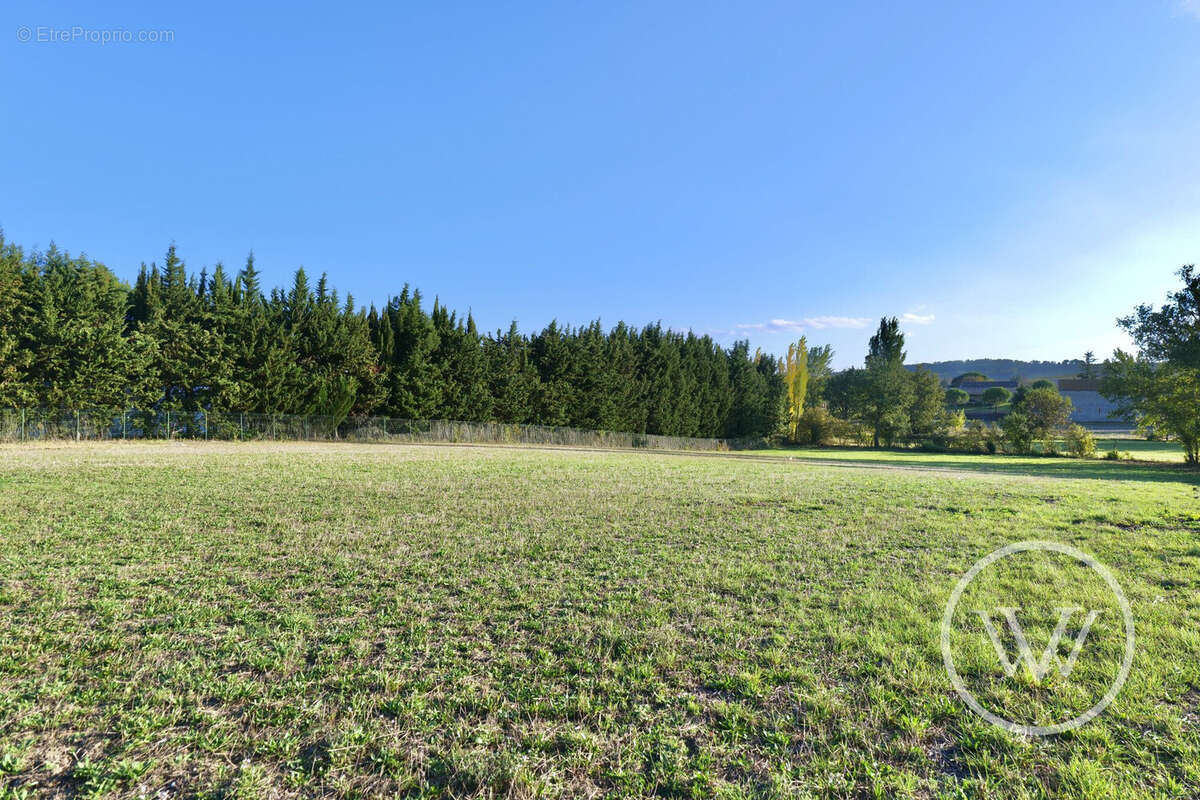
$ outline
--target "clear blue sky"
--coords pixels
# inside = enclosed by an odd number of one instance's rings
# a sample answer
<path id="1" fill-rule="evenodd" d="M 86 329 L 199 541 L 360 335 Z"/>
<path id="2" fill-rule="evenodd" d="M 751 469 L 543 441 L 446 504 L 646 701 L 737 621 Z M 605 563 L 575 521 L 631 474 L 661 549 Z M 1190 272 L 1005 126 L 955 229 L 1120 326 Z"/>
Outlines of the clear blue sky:
<path id="1" fill-rule="evenodd" d="M 514 318 L 527 330 L 550 321 L 654 321 L 780 351 L 800 333 L 834 345 L 840 366 L 858 362 L 879 315 L 908 315 L 909 360 L 973 357 L 1064 358 L 1122 343 L 1112 320 L 1140 300 L 1161 300 L 1179 264 L 1200 260 L 1200 0 L 894 3 L 339 3 L 60 3 L 6 3 L 0 49 L 5 84 L 0 225 L 12 242 L 85 251 L 129 280 L 175 240 L 189 267 L 240 266 L 251 248 L 270 282 L 283 284 L 300 264 L 366 303 L 381 303 L 407 281 L 494 329 Z M 173 42 L 45 41 L 75 26 L 91 31 L 171 30 Z"/>

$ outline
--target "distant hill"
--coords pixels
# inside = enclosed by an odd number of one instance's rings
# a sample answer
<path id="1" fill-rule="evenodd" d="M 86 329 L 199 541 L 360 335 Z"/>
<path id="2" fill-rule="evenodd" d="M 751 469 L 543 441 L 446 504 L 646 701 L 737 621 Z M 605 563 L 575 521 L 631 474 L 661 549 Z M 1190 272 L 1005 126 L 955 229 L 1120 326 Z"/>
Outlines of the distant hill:
<path id="1" fill-rule="evenodd" d="M 1051 379 L 1069 377 L 1075 377 L 1082 367 L 1082 361 L 1078 359 L 1059 361 L 1025 361 L 1010 359 L 985 359 L 975 359 L 933 362 L 906 365 L 910 368 L 923 367 L 937 374 L 943 382 L 948 383 L 955 377 L 967 372 L 979 372 L 994 380 L 1006 380 L 1019 378 L 1023 380 Z"/>

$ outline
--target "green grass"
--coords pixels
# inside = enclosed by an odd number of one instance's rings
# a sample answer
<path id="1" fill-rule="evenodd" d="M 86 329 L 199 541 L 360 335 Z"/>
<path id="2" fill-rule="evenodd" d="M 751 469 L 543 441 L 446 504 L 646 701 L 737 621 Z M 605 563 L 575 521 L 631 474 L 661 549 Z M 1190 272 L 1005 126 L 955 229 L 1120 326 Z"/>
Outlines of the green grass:
<path id="1" fill-rule="evenodd" d="M 832 465 L 796 460 L 478 448 L 293 444 L 265 445 L 142 443 L 0 449 L 0 796 L 413 797 L 1196 797 L 1200 792 L 1200 507 L 1196 474 L 1161 466 L 1031 459 L 919 458 L 904 469 L 906 454 L 872 454 L 873 463 Z M 1110 710 L 1074 733 L 1034 741 L 1006 733 L 971 714 L 948 684 L 938 643 L 938 623 L 952 586 L 976 560 L 1002 544 L 1032 538 L 1059 540 L 1092 553 L 1113 570 L 1133 605 L 1139 644 L 1129 681 Z M 1078 695 L 1055 683 L 1032 693 L 1031 716 L 1059 714 L 1107 679 L 1088 664 Z M 985 646 L 963 651 L 962 668 L 983 698 L 1020 708 L 988 668 Z M 1079 571 L 1062 565 L 1007 578 L 1037 606 Z M 999 595 L 1003 582 L 978 590 Z"/>
<path id="2" fill-rule="evenodd" d="M 1138 460 L 1161 461 L 1182 464 L 1185 459 L 1183 448 L 1175 441 L 1152 441 L 1139 438 L 1127 437 L 1110 437 L 1106 438 L 1096 437 L 1097 454 L 1102 454 L 1113 449 L 1129 453 L 1133 458 Z"/>
<path id="3" fill-rule="evenodd" d="M 799 448 L 747 451 L 755 456 L 781 457 L 807 461 L 897 467 L 964 470 L 1000 474 L 1017 474 L 1030 476 L 1153 482 L 1200 482 L 1200 471 L 1184 467 L 1183 452 L 1176 443 L 1133 439 L 1097 440 L 1097 455 L 1114 448 L 1132 455 L 1133 461 L 1109 461 L 1103 458 L 1081 459 L 1065 457 L 1053 457 L 924 452 L 918 449 L 875 449 L 859 447 Z"/>

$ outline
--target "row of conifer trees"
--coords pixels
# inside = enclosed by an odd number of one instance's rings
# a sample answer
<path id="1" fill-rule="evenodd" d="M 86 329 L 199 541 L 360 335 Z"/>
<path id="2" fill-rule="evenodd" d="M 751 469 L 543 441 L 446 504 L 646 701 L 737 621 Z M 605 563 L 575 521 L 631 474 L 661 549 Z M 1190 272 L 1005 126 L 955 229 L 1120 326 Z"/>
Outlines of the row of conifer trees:
<path id="1" fill-rule="evenodd" d="M 737 437 L 769 435 L 786 427 L 787 393 L 780 363 L 739 341 L 727 349 L 708 336 L 668 330 L 657 324 L 638 329 L 622 323 L 605 330 L 598 321 L 576 328 L 553 323 L 530 335 L 516 328 L 481 334 L 470 314 L 462 317 L 436 302 L 427 308 L 420 293 L 405 286 L 382 307 L 363 308 L 331 288 L 324 274 L 313 284 L 301 268 L 288 289 L 262 287 L 252 254 L 235 274 L 218 265 L 210 272 L 189 273 L 172 244 L 162 265 L 143 266 L 131 287 L 100 263 L 55 248 L 29 254 L 0 237 L 0 406 L 62 408 L 156 408 L 345 416 L 358 415 L 529 423 L 680 436 Z"/>

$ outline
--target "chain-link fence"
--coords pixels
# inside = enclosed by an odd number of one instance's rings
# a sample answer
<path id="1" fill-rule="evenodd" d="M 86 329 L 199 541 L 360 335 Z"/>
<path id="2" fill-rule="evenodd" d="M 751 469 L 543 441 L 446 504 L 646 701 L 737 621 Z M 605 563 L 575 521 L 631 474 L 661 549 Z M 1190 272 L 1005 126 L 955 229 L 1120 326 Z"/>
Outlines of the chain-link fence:
<path id="1" fill-rule="evenodd" d="M 276 440 L 426 443 L 469 443 L 668 450 L 719 451 L 754 446 L 751 441 L 742 441 L 589 430 L 554 426 L 436 420 L 412 420 L 381 417 L 351 417 L 340 422 L 327 416 L 168 410 L 76 410 L 0 409 L 0 442 L 25 441 L 155 439 Z"/>

